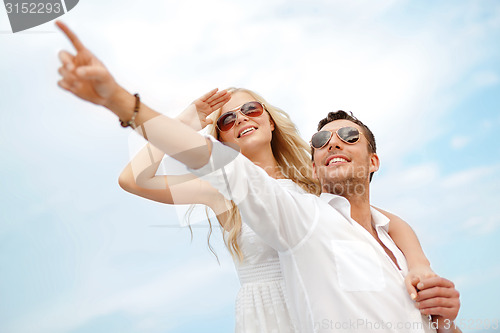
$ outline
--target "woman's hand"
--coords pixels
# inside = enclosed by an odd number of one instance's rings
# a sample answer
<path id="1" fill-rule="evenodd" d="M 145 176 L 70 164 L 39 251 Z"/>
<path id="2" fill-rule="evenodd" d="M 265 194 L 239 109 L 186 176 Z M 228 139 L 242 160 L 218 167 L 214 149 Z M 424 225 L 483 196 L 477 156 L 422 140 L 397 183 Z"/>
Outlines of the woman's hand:
<path id="1" fill-rule="evenodd" d="M 62 78 L 58 83 L 60 87 L 87 101 L 100 105 L 106 106 L 110 101 L 112 96 L 118 91 L 119 86 L 101 61 L 88 50 L 79 39 L 65 24 L 60 21 L 56 21 L 56 24 L 70 40 L 76 50 L 76 56 L 66 51 L 59 52 L 59 58 L 62 64 L 58 71 Z"/>
<path id="2" fill-rule="evenodd" d="M 417 297 L 417 285 L 422 281 L 429 278 L 438 276 L 434 272 L 430 267 L 430 265 L 422 264 L 417 266 L 409 267 L 408 273 L 405 278 L 405 284 L 408 292 L 413 300 Z"/>
<path id="3" fill-rule="evenodd" d="M 220 91 L 216 88 L 197 99 L 185 110 L 176 118 L 196 130 L 200 130 L 213 123 L 213 120 L 207 117 L 220 108 L 230 100 L 231 94 L 225 90 Z"/>

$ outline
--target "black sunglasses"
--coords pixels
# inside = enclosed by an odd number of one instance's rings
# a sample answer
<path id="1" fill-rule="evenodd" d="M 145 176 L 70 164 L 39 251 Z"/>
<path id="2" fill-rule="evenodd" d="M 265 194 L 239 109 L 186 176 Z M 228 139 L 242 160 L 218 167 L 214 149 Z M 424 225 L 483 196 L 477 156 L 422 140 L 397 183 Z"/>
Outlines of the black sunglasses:
<path id="1" fill-rule="evenodd" d="M 244 104 L 236 111 L 233 110 L 225 113 L 220 116 L 217 120 L 216 124 L 217 128 L 221 131 L 227 131 L 231 129 L 234 125 L 236 121 L 237 117 L 236 112 L 240 111 L 239 112 L 244 115 L 250 117 L 257 117 L 263 114 L 264 109 L 265 111 L 265 106 L 261 103 L 257 101 L 252 101 Z"/>
<path id="2" fill-rule="evenodd" d="M 359 141 L 361 134 L 357 128 L 348 126 L 349 127 L 344 127 L 340 128 L 335 131 L 323 130 L 316 133 L 312 136 L 310 143 L 311 147 L 316 149 L 320 149 L 326 146 L 331 139 L 334 133 L 335 133 L 340 140 L 348 144 L 354 144 Z"/>

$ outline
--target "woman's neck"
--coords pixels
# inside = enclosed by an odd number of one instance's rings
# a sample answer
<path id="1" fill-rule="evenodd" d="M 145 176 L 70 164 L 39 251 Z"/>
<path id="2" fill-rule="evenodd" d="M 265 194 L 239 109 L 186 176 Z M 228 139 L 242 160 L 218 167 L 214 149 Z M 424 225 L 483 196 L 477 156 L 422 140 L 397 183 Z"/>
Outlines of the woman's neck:
<path id="1" fill-rule="evenodd" d="M 273 154 L 270 146 L 265 149 L 245 153 L 245 156 L 258 166 L 264 169 L 269 176 L 273 178 L 279 179 L 280 178 L 285 178 Z"/>

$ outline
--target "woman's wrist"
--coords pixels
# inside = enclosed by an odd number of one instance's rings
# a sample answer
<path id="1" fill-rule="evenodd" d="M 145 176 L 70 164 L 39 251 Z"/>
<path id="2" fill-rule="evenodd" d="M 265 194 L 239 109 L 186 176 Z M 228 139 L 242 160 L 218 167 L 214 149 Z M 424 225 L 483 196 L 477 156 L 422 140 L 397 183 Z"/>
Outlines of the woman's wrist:
<path id="1" fill-rule="evenodd" d="M 412 257 L 407 257 L 408 268 L 411 269 L 411 268 L 424 267 L 430 267 L 431 264 L 430 263 L 428 259 L 424 256 L 414 256 Z"/>
<path id="2" fill-rule="evenodd" d="M 194 104 L 190 104 L 188 107 L 175 118 L 176 119 L 181 122 L 188 126 L 197 131 L 201 130 L 204 127 L 201 123 L 200 119 L 199 119 L 196 107 Z"/>
<path id="3" fill-rule="evenodd" d="M 421 268 L 429 268 L 430 270 L 430 266 L 431 266 L 429 262 L 416 262 L 408 261 L 408 269 Z"/>
<path id="4" fill-rule="evenodd" d="M 128 122 L 132 117 L 134 112 L 134 108 L 136 101 L 135 96 L 127 91 L 121 86 L 117 86 L 115 91 L 108 99 L 103 105 L 105 107 L 114 113 L 121 120 Z"/>

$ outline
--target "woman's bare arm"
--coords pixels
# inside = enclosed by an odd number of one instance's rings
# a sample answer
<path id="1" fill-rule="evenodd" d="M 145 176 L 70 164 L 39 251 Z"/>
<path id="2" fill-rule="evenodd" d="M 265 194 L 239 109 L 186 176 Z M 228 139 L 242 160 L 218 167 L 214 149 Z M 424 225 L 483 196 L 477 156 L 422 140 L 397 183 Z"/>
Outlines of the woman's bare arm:
<path id="1" fill-rule="evenodd" d="M 62 22 L 56 21 L 58 26 L 70 40 L 76 50 L 75 56 L 65 51 L 59 52 L 59 57 L 62 63 L 59 72 L 62 78 L 58 83 L 60 87 L 87 101 L 104 106 L 115 114 L 121 120 L 127 122 L 132 119 L 136 102 L 136 98 L 117 83 L 102 62 L 89 51 L 72 31 Z M 211 153 L 211 143 L 204 137 L 191 128 L 180 121 L 163 115 L 153 110 L 143 103 L 140 103 L 138 112 L 134 123 L 143 129 L 140 134 L 164 152 L 190 168 L 197 169 L 207 164 Z"/>
<path id="2" fill-rule="evenodd" d="M 163 157 L 163 152 L 148 143 L 145 147 L 141 149 L 127 165 L 124 169 L 119 177 L 119 185 L 126 191 L 145 198 L 167 204 L 204 204 L 213 208 L 216 202 L 223 199 L 222 195 L 208 183 L 201 180 L 192 174 L 180 175 L 157 176 L 156 173 Z"/>
<path id="3" fill-rule="evenodd" d="M 405 279 L 406 288 L 413 300 L 417 295 L 416 286 L 418 282 L 425 278 L 436 276 L 430 267 L 430 263 L 424 253 L 418 238 L 412 228 L 406 222 L 396 215 L 375 207 L 378 210 L 390 219 L 389 228 L 389 235 L 406 257 L 408 264 L 408 273 Z"/>

